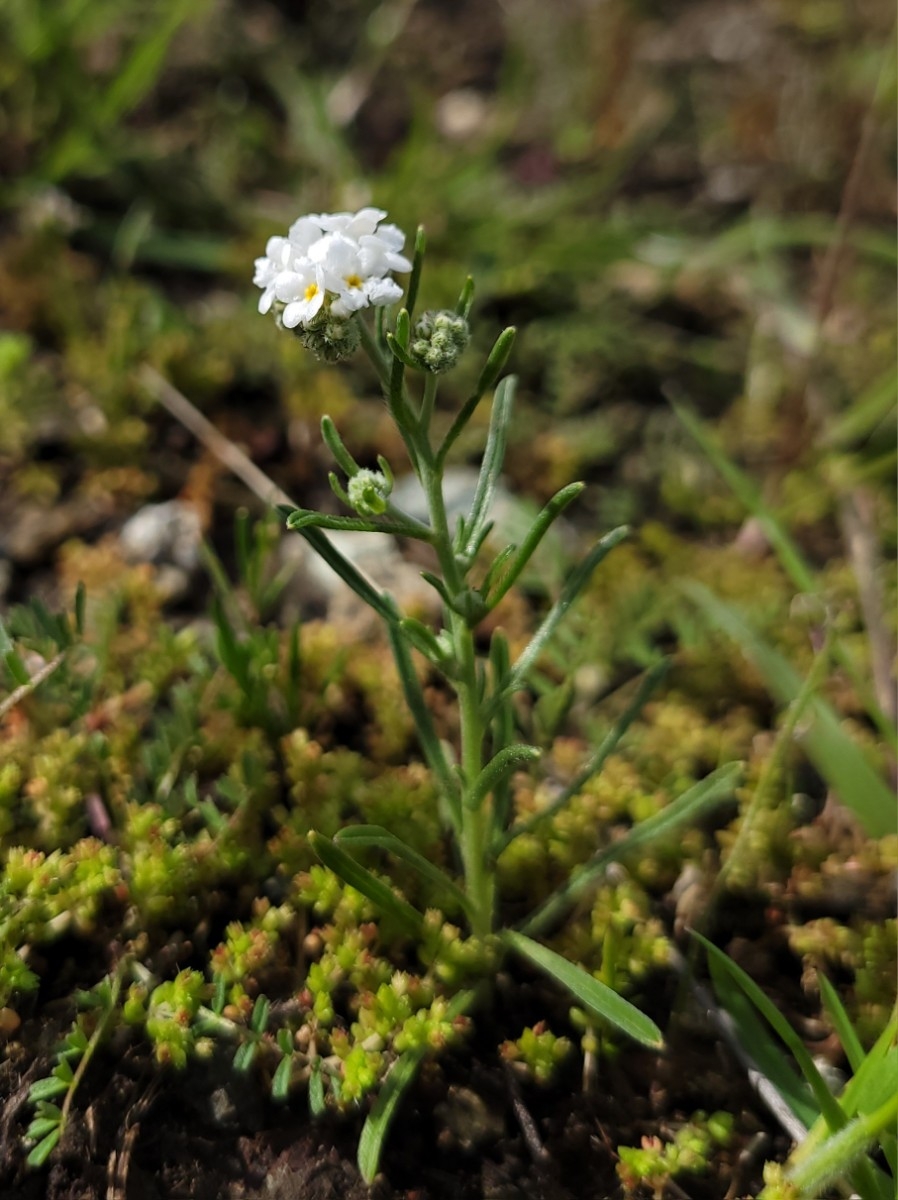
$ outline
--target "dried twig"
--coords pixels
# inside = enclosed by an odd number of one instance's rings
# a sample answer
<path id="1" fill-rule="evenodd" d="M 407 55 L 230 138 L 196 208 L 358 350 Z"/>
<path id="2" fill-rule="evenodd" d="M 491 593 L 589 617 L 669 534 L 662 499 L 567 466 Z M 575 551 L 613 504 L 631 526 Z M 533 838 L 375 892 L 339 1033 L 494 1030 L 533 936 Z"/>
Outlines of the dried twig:
<path id="1" fill-rule="evenodd" d="M 211 424 L 181 392 L 152 367 L 147 364 L 141 368 L 141 378 L 148 391 L 188 430 L 265 504 L 281 504 L 294 508 L 300 507 L 237 446 Z M 380 588 L 356 562 L 352 567 L 375 591 L 380 592 Z M 322 562 L 319 569 L 327 571 L 332 569 Z M 319 531 L 319 536 L 327 540 L 327 536 Z"/>
<path id="2" fill-rule="evenodd" d="M 0 719 L 21 701 L 30 694 L 47 678 L 58 669 L 65 657 L 64 650 L 47 662 L 34 673 L 28 681 L 17 688 L 0 703 Z"/>
<path id="3" fill-rule="evenodd" d="M 514 1113 L 531 1157 L 535 1164 L 544 1165 L 551 1161 L 551 1157 L 540 1136 L 533 1117 L 525 1105 L 518 1082 L 511 1067 L 508 1063 L 503 1063 L 504 1071 Z"/>
<path id="4" fill-rule="evenodd" d="M 141 368 L 140 376 L 147 389 L 160 403 L 265 504 L 281 504 L 298 507 L 244 452 L 210 423 L 188 399 L 157 371 L 148 364 Z"/>

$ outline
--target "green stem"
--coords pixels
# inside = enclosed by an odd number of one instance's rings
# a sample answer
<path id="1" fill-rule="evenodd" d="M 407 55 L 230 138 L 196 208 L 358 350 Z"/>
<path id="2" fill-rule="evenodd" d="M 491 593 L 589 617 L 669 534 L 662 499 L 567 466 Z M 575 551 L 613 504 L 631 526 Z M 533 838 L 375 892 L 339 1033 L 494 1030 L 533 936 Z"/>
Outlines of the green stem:
<path id="1" fill-rule="evenodd" d="M 458 697 L 461 729 L 461 764 L 464 783 L 461 848 L 467 892 L 472 906 L 472 933 L 482 939 L 492 931 L 495 894 L 495 878 L 487 858 L 491 837 L 491 799 L 486 795 L 473 808 L 465 801 L 482 772 L 484 731 L 479 700 L 476 655 L 472 630 L 459 614 L 449 613 L 458 671 L 455 688 Z"/>
<path id="2" fill-rule="evenodd" d="M 419 425 L 422 435 L 427 438 L 433 413 L 438 386 L 438 375 L 428 372 L 425 378 L 424 390 L 419 421 Z"/>
<path id="3" fill-rule="evenodd" d="M 359 315 L 357 322 L 361 336 L 361 345 L 374 366 L 384 390 L 389 388 L 391 371 L 391 360 L 386 357 L 372 330 L 364 319 Z"/>
<path id="4" fill-rule="evenodd" d="M 470 901 L 472 931 L 476 937 L 485 937 L 492 931 L 494 907 L 495 881 L 488 859 L 491 830 L 489 798 L 485 797 L 474 809 L 465 804 L 465 797 L 475 785 L 483 768 L 484 725 L 481 710 L 473 630 L 459 613 L 447 609 L 445 616 L 451 636 L 456 669 L 452 681 L 458 699 L 461 731 L 461 771 L 463 780 L 462 819 L 460 846 L 467 894 Z M 434 536 L 433 542 L 450 595 L 459 595 L 466 586 L 465 574 L 455 556 L 442 489 L 442 470 L 434 461 L 431 445 L 427 441 L 419 450 L 420 476 L 426 497 Z"/>
<path id="5" fill-rule="evenodd" d="M 444 620 L 451 635 L 455 665 L 451 680 L 458 699 L 461 731 L 461 773 L 463 784 L 459 840 L 473 935 L 482 939 L 492 932 L 495 902 L 495 877 L 489 858 L 492 829 L 490 796 L 484 796 L 474 807 L 464 803 L 482 774 L 485 730 L 478 679 L 477 660 L 473 630 L 463 616 L 447 607 Z M 428 434 L 436 393 L 436 376 L 427 376 L 420 415 L 416 417 L 402 391 L 400 360 L 388 364 L 370 328 L 360 319 L 362 345 L 375 366 L 386 391 L 394 419 L 403 438 L 426 497 L 432 532 L 432 541 L 449 596 L 461 596 L 467 587 L 465 567 L 456 559 L 443 494 L 443 459 L 435 456 Z M 446 797 L 453 806 L 458 802 L 454 796 Z M 405 636 L 397 626 L 396 637 Z"/>

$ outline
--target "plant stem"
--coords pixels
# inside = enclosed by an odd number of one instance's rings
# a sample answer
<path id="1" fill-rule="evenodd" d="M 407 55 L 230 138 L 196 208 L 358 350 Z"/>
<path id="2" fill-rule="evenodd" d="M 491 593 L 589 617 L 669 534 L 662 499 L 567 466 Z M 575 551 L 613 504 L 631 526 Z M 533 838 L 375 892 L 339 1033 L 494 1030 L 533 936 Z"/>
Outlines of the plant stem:
<path id="1" fill-rule="evenodd" d="M 454 666 L 450 679 L 458 700 L 460 721 L 462 790 L 460 848 L 472 933 L 482 939 L 492 932 L 495 901 L 495 881 L 488 857 L 492 827 L 489 795 L 474 804 L 469 801 L 483 769 L 484 725 L 473 631 L 465 617 L 447 606 L 443 616 L 452 641 Z M 456 557 L 443 494 L 443 459 L 435 456 L 428 433 L 436 392 L 436 376 L 427 376 L 420 416 L 415 420 L 407 403 L 392 395 L 393 414 L 408 449 L 412 465 L 424 490 L 431 526 L 433 543 L 449 597 L 461 597 L 467 588 L 466 569 Z M 362 344 L 383 382 L 390 381 L 392 374 L 371 331 L 361 319 Z"/>
<path id="2" fill-rule="evenodd" d="M 487 861 L 487 853 L 491 829 L 488 797 L 473 808 L 466 802 L 483 768 L 484 729 L 480 703 L 476 655 L 473 632 L 463 615 L 448 609 L 445 616 L 452 639 L 456 671 L 452 682 L 459 704 L 461 743 L 461 769 L 463 778 L 461 852 L 467 894 L 472 906 L 472 931 L 476 937 L 484 937 L 492 931 L 495 882 Z M 450 595 L 459 595 L 466 586 L 465 573 L 455 557 L 442 489 L 442 469 L 434 460 L 429 442 L 419 450 L 420 478 L 426 497 L 434 535 L 434 544 Z"/>
<path id="3" fill-rule="evenodd" d="M 483 768 L 483 747 L 484 733 L 479 701 L 476 656 L 472 631 L 465 620 L 457 614 L 451 612 L 450 619 L 459 677 L 454 681 L 459 703 L 462 758 L 461 762 L 464 785 L 462 801 L 462 829 L 461 848 L 467 893 L 472 905 L 472 930 L 476 937 L 484 937 L 492 931 L 494 906 L 495 878 L 487 860 L 491 830 L 490 810 L 491 798 L 485 795 L 474 807 L 466 803 Z"/>

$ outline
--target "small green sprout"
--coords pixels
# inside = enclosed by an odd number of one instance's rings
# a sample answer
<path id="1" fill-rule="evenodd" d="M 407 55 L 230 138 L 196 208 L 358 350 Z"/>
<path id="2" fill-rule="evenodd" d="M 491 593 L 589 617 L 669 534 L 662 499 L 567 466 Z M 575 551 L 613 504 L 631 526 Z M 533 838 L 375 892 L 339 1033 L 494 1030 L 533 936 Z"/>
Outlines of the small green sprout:
<path id="1" fill-rule="evenodd" d="M 727 1144 L 732 1134 L 733 1116 L 727 1112 L 717 1112 L 709 1116 L 702 1112 L 698 1112 L 674 1134 L 672 1141 L 663 1142 L 657 1137 L 644 1137 L 639 1147 L 618 1146 L 617 1150 L 619 1161 L 616 1169 L 627 1196 L 636 1196 L 642 1187 L 650 1188 L 656 1200 L 661 1200 L 670 1181 L 686 1173 L 701 1174 L 708 1170 L 712 1153 L 718 1148 Z"/>

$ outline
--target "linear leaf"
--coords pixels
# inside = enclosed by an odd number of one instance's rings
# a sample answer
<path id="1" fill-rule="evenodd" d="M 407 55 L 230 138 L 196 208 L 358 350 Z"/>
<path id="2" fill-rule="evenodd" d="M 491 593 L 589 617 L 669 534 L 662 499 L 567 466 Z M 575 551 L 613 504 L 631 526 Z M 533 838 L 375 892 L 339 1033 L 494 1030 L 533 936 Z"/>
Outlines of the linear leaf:
<path id="1" fill-rule="evenodd" d="M 806 1130 L 819 1118 L 820 1111 L 806 1085 L 784 1054 L 781 1045 L 760 1017 L 745 992 L 718 964 L 713 957 L 709 962 L 711 976 L 718 999 L 731 1020 L 742 1049 L 777 1092 L 784 1103 Z"/>
<path id="2" fill-rule="evenodd" d="M 422 915 L 406 901 L 397 896 L 389 886 L 355 861 L 349 854 L 329 839 L 318 833 L 311 833 L 308 838 L 312 848 L 321 861 L 348 884 L 371 900 L 380 911 L 392 917 L 412 936 L 419 934 L 423 920 Z"/>
<path id="3" fill-rule="evenodd" d="M 469 532 L 464 554 L 471 556 L 475 554 L 483 526 L 489 516 L 504 461 L 509 423 L 511 418 L 516 380 L 510 376 L 501 381 L 495 392 L 488 435 L 474 499 L 467 523 Z"/>
<path id="4" fill-rule="evenodd" d="M 29 1101 L 35 1103 L 41 1100 L 46 1100 L 66 1093 L 69 1088 L 69 1082 L 52 1075 L 33 1083 L 29 1091 Z"/>
<path id="5" fill-rule="evenodd" d="M 564 986 L 572 995 L 597 1016 L 611 1024 L 632 1038 L 652 1048 L 662 1048 L 663 1036 L 653 1021 L 623 997 L 580 967 L 540 943 L 513 931 L 506 931 L 500 936 L 507 945 Z"/>
<path id="6" fill-rule="evenodd" d="M 49 1132 L 29 1153 L 26 1160 L 28 1165 L 32 1167 L 39 1167 L 43 1165 L 58 1143 L 61 1135 L 61 1128 L 57 1128 Z"/>
<path id="7" fill-rule="evenodd" d="M 634 699 L 575 777 L 550 804 L 510 830 L 500 845 L 501 850 L 517 837 L 527 832 L 541 822 L 553 816 L 575 797 L 587 782 L 601 770 L 608 757 L 613 753 L 627 729 L 640 712 L 649 696 L 669 669 L 670 661 L 665 658 L 651 668 L 642 679 Z"/>
<path id="8" fill-rule="evenodd" d="M 896 799 L 893 793 L 872 766 L 861 749 L 846 732 L 833 709 L 823 698 L 818 696 L 809 701 L 806 714 L 807 729 L 800 741 L 811 761 L 843 803 L 854 811 L 870 836 L 883 837 L 894 831 L 896 823 Z M 801 690 L 802 680 L 796 669 L 751 626 L 737 609 L 697 582 L 687 581 L 681 585 L 684 591 L 719 629 L 733 639 L 756 666 L 773 696 L 783 705 L 791 704 Z"/>
<path id="9" fill-rule="evenodd" d="M 720 767 L 669 804 L 665 809 L 637 825 L 629 834 L 597 854 L 581 868 L 577 874 L 548 898 L 521 926 L 522 932 L 529 934 L 540 932 L 562 916 L 570 905 L 603 874 L 611 862 L 617 861 L 656 838 L 672 834 L 683 823 L 696 820 L 723 801 L 731 797 L 742 772 L 741 763 L 729 763 Z"/>
<path id="10" fill-rule="evenodd" d="M 510 556 L 510 562 L 498 573 L 494 589 L 489 589 L 488 602 L 490 609 L 494 608 L 507 593 L 519 577 L 553 523 L 563 512 L 584 490 L 585 483 L 575 482 L 568 485 L 553 496 L 540 512 L 519 547 Z"/>
<path id="11" fill-rule="evenodd" d="M 800 1037 L 762 990 L 728 955 L 702 935 L 693 930 L 693 936 L 704 946 L 709 957 L 733 979 L 789 1049 L 811 1089 L 820 1112 L 832 1130 L 838 1130 L 846 1124 L 845 1114 L 827 1086 Z"/>
<path id="12" fill-rule="evenodd" d="M 422 1061 L 426 1055 L 426 1049 L 416 1048 L 404 1053 L 397 1059 L 383 1083 L 362 1129 L 357 1154 L 357 1162 L 364 1181 L 370 1185 L 377 1173 L 383 1148 L 402 1096 L 412 1082 Z M 452 999 L 446 1015 L 451 1019 L 459 1016 L 472 1005 L 477 993 L 473 990 L 459 993 Z"/>
<path id="13" fill-rule="evenodd" d="M 853 1073 L 857 1072 L 865 1060 L 865 1052 L 856 1031 L 838 994 L 828 978 L 818 968 L 817 981 L 824 1008 L 838 1036 Z"/>
<path id="14" fill-rule="evenodd" d="M 393 613 L 381 594 L 367 578 L 347 559 L 333 545 L 323 532 L 317 529 L 308 527 L 300 530 L 301 535 L 325 563 L 364 601 L 386 621 L 392 620 Z M 286 510 L 282 508 L 282 512 L 290 513 L 297 510 Z"/>
<path id="15" fill-rule="evenodd" d="M 362 847 L 373 847 L 387 851 L 411 866 L 438 888 L 446 892 L 460 906 L 466 911 L 470 911 L 470 901 L 457 885 L 438 867 L 410 846 L 381 826 L 375 825 L 353 825 L 339 831 L 334 838 L 334 842 L 350 851 Z"/>
<path id="16" fill-rule="evenodd" d="M 621 526 L 609 533 L 598 542 L 570 574 L 559 598 L 549 611 L 526 648 L 515 664 L 508 680 L 502 690 L 514 691 L 523 686 L 527 676 L 542 650 L 571 606 L 588 582 L 593 572 L 603 560 L 629 533 L 629 527 Z"/>

